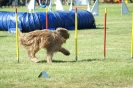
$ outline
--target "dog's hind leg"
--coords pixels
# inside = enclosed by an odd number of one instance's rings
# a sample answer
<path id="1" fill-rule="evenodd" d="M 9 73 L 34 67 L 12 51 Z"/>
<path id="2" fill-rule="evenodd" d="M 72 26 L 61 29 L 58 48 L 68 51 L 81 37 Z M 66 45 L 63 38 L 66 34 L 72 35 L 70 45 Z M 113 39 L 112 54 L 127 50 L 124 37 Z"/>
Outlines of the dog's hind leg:
<path id="1" fill-rule="evenodd" d="M 70 52 L 64 48 L 62 46 L 59 51 L 60 52 L 64 54 L 65 55 L 70 55 Z"/>
<path id="2" fill-rule="evenodd" d="M 36 53 L 39 49 L 35 49 L 35 51 L 32 47 L 32 49 L 30 49 L 26 52 L 28 52 L 28 56 L 30 57 L 30 61 L 31 60 L 34 62 L 39 63 L 40 61 L 39 59 L 38 61 L 38 57 L 37 59 L 35 55 Z"/>

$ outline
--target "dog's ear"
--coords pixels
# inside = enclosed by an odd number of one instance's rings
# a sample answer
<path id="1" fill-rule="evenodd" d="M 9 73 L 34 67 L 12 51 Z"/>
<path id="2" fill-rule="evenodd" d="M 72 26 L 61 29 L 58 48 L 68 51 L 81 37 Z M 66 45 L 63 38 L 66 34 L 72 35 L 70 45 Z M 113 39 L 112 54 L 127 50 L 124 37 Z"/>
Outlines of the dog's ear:
<path id="1" fill-rule="evenodd" d="M 69 38 L 69 34 L 67 29 L 63 28 L 57 28 L 56 30 L 63 38 L 68 39 Z"/>

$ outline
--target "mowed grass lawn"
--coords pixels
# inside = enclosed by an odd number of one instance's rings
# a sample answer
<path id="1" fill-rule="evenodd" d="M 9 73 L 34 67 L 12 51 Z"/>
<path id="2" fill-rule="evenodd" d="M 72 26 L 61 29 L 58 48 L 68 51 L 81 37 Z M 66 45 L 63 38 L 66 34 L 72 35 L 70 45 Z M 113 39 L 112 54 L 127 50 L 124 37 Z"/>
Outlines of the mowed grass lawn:
<path id="1" fill-rule="evenodd" d="M 96 23 L 97 29 L 86 29 L 78 31 L 78 60 L 79 61 L 75 62 L 75 42 L 74 31 L 69 31 L 70 35 L 70 39 L 63 46 L 69 50 L 70 50 L 71 54 L 70 56 L 65 56 L 60 53 L 56 53 L 53 58 L 53 63 L 46 63 L 46 59 L 45 59 L 46 55 L 44 49 L 42 49 L 37 53 L 37 57 L 41 60 L 45 60 L 44 62 L 40 63 L 35 63 L 29 60 L 25 49 L 21 45 L 19 54 L 20 58 L 20 63 L 17 63 L 16 53 L 15 38 L 15 34 L 9 33 L 5 31 L 0 31 L 0 88 L 133 88 L 133 59 L 131 59 L 131 38 L 132 20 L 133 4 L 129 3 L 127 4 L 130 14 L 121 15 L 121 4 L 107 4 L 99 3 L 99 16 L 95 16 Z M 107 40 L 106 59 L 103 58 L 103 41 L 104 35 L 103 37 L 104 30 L 103 32 L 104 24 L 104 8 L 107 8 Z M 46 71 L 51 78 L 47 79 L 43 77 L 37 78 L 41 71 Z M 14 8 L 4 8 L 0 10 L 10 11 L 14 11 Z M 28 11 L 23 7 L 17 9 L 20 11 Z M 45 11 L 41 7 L 38 11 Z"/>

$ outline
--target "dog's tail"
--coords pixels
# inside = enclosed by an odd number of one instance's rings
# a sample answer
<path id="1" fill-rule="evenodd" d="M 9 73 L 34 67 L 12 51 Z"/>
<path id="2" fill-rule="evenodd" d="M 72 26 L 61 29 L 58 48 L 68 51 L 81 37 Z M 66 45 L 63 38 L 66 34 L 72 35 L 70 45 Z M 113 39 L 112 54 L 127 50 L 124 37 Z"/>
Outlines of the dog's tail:
<path id="1" fill-rule="evenodd" d="M 18 29 L 18 35 L 21 36 L 23 35 L 19 28 Z"/>

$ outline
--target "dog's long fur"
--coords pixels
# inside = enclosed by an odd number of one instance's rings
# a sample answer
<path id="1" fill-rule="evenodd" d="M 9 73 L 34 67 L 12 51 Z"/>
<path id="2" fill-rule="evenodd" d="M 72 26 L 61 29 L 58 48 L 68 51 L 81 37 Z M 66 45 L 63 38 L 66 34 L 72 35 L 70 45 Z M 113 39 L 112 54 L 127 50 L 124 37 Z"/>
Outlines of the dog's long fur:
<path id="1" fill-rule="evenodd" d="M 52 62 L 52 58 L 54 53 L 56 52 L 60 52 L 64 54 L 65 55 L 69 55 L 70 53 L 69 51 L 62 47 L 62 44 L 66 42 L 66 41 L 69 37 L 69 33 L 68 33 L 67 29 L 63 28 L 57 28 L 57 29 L 52 31 L 50 30 L 45 29 L 43 30 L 37 30 L 27 33 L 23 34 L 18 28 L 19 36 L 19 41 L 21 45 L 22 45 L 26 48 L 29 58 L 34 62 L 40 62 L 35 55 L 39 50 L 39 49 L 44 48 L 45 48 L 47 53 L 47 57 L 46 58 L 48 63 L 51 62 Z"/>

